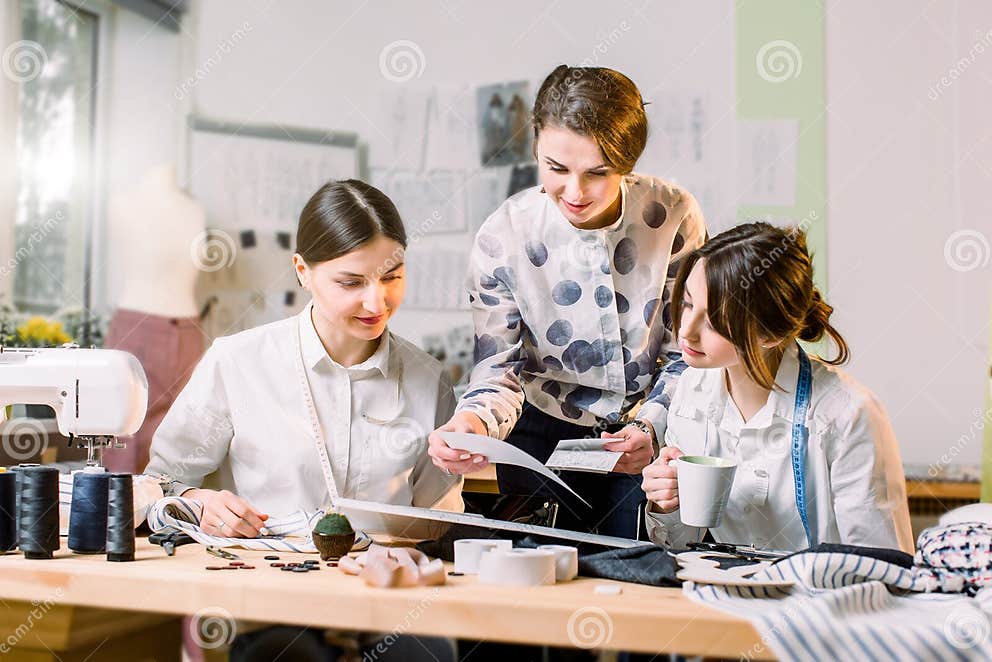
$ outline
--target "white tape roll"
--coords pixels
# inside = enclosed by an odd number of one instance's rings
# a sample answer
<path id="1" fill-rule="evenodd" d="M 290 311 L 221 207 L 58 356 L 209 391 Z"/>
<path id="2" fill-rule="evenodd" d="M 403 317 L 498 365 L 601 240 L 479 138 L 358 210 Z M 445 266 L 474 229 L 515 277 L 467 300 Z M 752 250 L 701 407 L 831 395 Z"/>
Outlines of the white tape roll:
<path id="1" fill-rule="evenodd" d="M 479 572 L 479 563 L 481 556 L 484 552 L 496 549 L 508 550 L 512 548 L 512 541 L 508 540 L 474 539 L 462 539 L 454 541 L 454 566 L 455 572 L 467 574 L 475 574 Z"/>
<path id="2" fill-rule="evenodd" d="M 576 547 L 561 545 L 541 545 L 536 549 L 543 550 L 548 550 L 554 552 L 556 559 L 556 581 L 570 581 L 578 576 L 578 556 Z"/>
<path id="3" fill-rule="evenodd" d="M 554 584 L 556 574 L 555 553 L 549 550 L 529 549 L 498 549 L 484 552 L 479 563 L 479 583 L 509 586 L 534 586 Z"/>

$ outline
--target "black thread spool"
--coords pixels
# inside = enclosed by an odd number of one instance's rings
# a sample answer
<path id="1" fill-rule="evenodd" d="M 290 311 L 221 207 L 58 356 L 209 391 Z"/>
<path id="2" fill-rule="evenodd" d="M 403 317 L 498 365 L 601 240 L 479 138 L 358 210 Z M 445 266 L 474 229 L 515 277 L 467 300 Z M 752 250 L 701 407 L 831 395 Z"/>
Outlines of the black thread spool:
<path id="1" fill-rule="evenodd" d="M 21 498 L 20 493 L 20 485 L 21 481 L 20 476 L 20 472 L 27 468 L 41 466 L 36 463 L 23 463 L 19 465 L 11 467 L 9 470 L 15 474 L 15 479 L 16 483 L 15 490 L 15 507 L 14 511 L 15 523 L 15 532 L 19 531 L 19 524 L 20 502 Z M 16 532 L 14 536 L 18 535 Z"/>
<path id="2" fill-rule="evenodd" d="M 73 475 L 72 497 L 69 523 L 68 546 L 75 553 L 102 553 L 106 551 L 107 529 L 108 524 L 109 474 L 105 472 L 92 472 L 84 470 Z"/>
<path id="3" fill-rule="evenodd" d="M 117 473 L 109 475 L 109 492 L 106 537 L 107 561 L 126 562 L 135 560 L 135 552 L 133 480 L 131 474 L 121 473 Z"/>
<path id="4" fill-rule="evenodd" d="M 52 559 L 55 551 L 59 549 L 59 472 L 55 467 L 38 466 L 22 468 L 20 475 L 20 498 L 18 540 L 18 545 L 27 559 Z"/>
<path id="5" fill-rule="evenodd" d="M 0 555 L 16 548 L 17 544 L 16 512 L 17 476 L 15 472 L 6 471 L 0 473 Z"/>

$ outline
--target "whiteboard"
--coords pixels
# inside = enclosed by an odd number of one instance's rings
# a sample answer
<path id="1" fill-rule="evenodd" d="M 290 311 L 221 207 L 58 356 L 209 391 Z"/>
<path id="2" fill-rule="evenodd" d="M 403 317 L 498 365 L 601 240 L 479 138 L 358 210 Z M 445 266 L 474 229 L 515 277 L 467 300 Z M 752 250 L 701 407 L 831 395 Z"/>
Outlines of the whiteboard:
<path id="1" fill-rule="evenodd" d="M 192 116 L 189 120 L 187 190 L 204 206 L 210 235 L 205 241 L 215 251 L 213 260 L 204 270 L 196 292 L 201 302 L 211 301 L 211 313 L 205 321 L 205 329 L 211 338 L 229 334 L 299 313 L 307 299 L 297 283 L 291 265 L 299 213 L 318 187 L 332 179 L 358 178 L 364 169 L 357 134 L 271 125 L 250 125 Z"/>

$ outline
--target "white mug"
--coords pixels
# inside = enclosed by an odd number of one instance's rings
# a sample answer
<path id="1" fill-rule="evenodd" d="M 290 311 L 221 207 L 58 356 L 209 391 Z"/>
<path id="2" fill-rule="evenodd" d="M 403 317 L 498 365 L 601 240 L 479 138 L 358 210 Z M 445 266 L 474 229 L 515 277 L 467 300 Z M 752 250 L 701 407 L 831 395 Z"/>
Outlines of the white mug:
<path id="1" fill-rule="evenodd" d="M 679 508 L 681 522 L 689 526 L 710 528 L 719 526 L 730 494 L 737 466 L 736 461 L 712 456 L 689 456 L 685 455 L 670 462 L 677 470 Z"/>

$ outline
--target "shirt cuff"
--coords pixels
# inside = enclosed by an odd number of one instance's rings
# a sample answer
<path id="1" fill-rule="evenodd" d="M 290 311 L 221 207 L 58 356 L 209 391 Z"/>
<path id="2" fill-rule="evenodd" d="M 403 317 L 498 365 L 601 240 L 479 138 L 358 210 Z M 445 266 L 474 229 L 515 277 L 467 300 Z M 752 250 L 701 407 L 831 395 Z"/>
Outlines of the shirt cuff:
<path id="1" fill-rule="evenodd" d="M 655 438 L 660 445 L 664 445 L 664 438 L 667 427 L 667 423 L 668 409 L 659 403 L 653 402 L 644 402 L 636 414 L 636 418 L 643 420 L 648 423 L 654 428 Z"/>
<path id="2" fill-rule="evenodd" d="M 456 413 L 466 411 L 479 417 L 486 426 L 488 435 L 493 438 L 500 439 L 499 432 L 499 424 L 489 408 L 482 404 L 474 403 L 470 402 L 460 406 L 456 409 Z"/>
<path id="3" fill-rule="evenodd" d="M 646 516 L 645 521 L 649 537 L 654 543 L 674 549 L 687 549 L 688 543 L 701 541 L 707 529 L 687 526 L 681 523 L 679 510 L 666 514 L 651 511 L 652 503 L 648 502 L 645 507 Z"/>
<path id="4" fill-rule="evenodd" d="M 175 481 L 172 485 L 171 493 L 166 496 L 182 496 L 186 492 L 193 489 L 199 489 L 198 487 L 182 483 Z"/>

